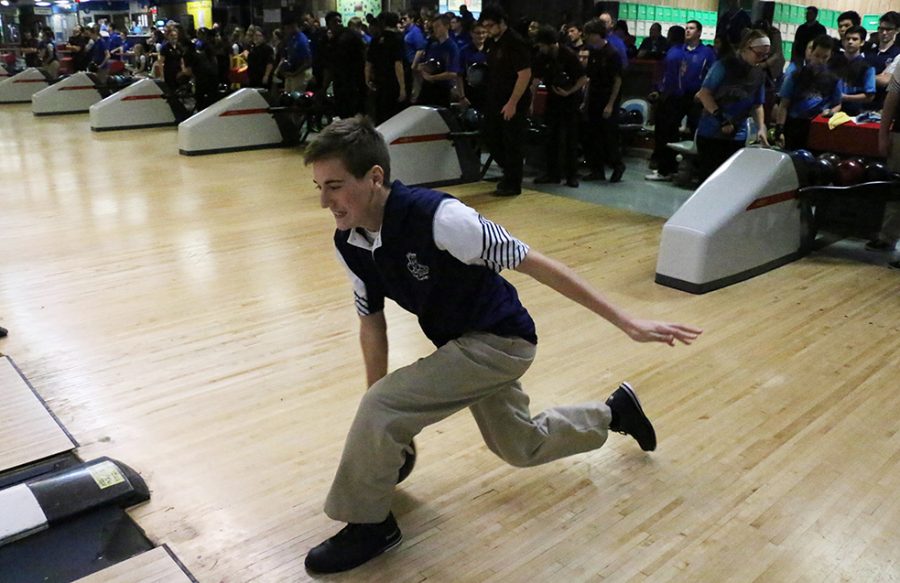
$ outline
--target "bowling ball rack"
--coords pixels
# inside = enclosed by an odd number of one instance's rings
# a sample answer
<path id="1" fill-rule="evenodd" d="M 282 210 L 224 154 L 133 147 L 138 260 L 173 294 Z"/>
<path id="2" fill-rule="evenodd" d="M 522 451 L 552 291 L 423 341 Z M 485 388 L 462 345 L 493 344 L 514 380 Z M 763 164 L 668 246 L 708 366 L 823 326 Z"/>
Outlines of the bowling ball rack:
<path id="1" fill-rule="evenodd" d="M 804 225 L 801 249 L 806 254 L 824 245 L 818 245 L 817 238 L 820 231 L 827 231 L 846 236 L 854 236 L 870 238 L 880 229 L 883 218 L 885 204 L 889 202 L 900 201 L 900 180 L 866 182 L 849 186 L 810 186 L 799 189 L 798 194 L 801 207 L 801 219 Z"/>

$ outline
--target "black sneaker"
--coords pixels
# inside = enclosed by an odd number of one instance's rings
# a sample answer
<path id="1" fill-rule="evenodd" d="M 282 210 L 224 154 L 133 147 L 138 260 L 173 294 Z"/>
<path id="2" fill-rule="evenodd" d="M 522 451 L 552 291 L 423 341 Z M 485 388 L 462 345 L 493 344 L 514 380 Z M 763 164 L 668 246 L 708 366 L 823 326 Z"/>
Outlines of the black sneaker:
<path id="1" fill-rule="evenodd" d="M 890 251 L 894 249 L 894 245 L 876 238 L 867 242 L 865 245 L 865 249 L 871 251 L 876 251 L 880 252 L 885 251 Z"/>
<path id="2" fill-rule="evenodd" d="M 565 185 L 568 187 L 576 188 L 580 185 L 579 181 L 577 177 L 570 177 L 566 179 Z"/>
<path id="3" fill-rule="evenodd" d="M 612 183 L 616 183 L 621 182 L 623 176 L 626 169 L 625 164 L 619 164 L 613 171 L 608 182 Z"/>
<path id="4" fill-rule="evenodd" d="M 890 262 L 888 264 L 888 268 L 891 269 L 896 270 L 900 270 L 900 260 L 896 261 Z"/>
<path id="5" fill-rule="evenodd" d="M 517 187 L 509 186 L 501 183 L 495 190 L 495 195 L 500 196 L 516 196 L 521 194 L 521 188 Z"/>
<path id="6" fill-rule="evenodd" d="M 610 430 L 634 437 L 643 451 L 653 451 L 656 447 L 656 438 L 653 426 L 642 410 L 640 403 L 631 385 L 627 382 L 623 382 L 613 394 L 607 399 L 606 404 L 612 409 L 614 422 L 610 426 Z"/>
<path id="7" fill-rule="evenodd" d="M 319 573 L 333 573 L 346 571 L 357 567 L 399 545 L 402 540 L 402 534 L 392 514 L 382 523 L 348 524 L 338 533 L 309 551 L 305 560 L 307 570 Z"/>

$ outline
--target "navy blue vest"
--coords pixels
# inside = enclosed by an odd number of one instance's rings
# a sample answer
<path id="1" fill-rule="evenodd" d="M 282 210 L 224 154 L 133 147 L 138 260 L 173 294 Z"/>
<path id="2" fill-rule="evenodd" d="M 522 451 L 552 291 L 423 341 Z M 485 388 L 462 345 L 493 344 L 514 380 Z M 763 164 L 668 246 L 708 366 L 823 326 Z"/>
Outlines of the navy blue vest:
<path id="1" fill-rule="evenodd" d="M 385 206 L 381 233 L 382 245 L 372 252 L 348 243 L 350 231 L 336 230 L 334 238 L 336 246 L 349 268 L 366 284 L 370 314 L 383 309 L 383 297 L 391 298 L 404 309 L 416 315 L 423 332 L 438 347 L 469 332 L 487 332 L 506 337 L 521 337 L 533 343 L 537 342 L 534 322 L 519 300 L 515 287 L 488 267 L 467 265 L 453 257 L 449 252 L 438 249 L 434 242 L 433 219 L 440 202 L 452 196 L 425 188 L 410 188 L 395 180 Z"/>

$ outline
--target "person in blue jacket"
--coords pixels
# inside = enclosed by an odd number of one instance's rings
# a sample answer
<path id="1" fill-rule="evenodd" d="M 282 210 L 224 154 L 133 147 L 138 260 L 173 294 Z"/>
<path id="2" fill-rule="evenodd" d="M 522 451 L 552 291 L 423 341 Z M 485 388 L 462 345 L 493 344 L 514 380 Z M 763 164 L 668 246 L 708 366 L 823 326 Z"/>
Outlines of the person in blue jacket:
<path id="1" fill-rule="evenodd" d="M 468 407 L 491 451 L 514 466 L 533 466 L 603 446 L 611 430 L 633 436 L 644 451 L 654 450 L 657 437 L 630 384 L 623 382 L 607 400 L 552 408 L 532 417 L 527 396 L 519 381 L 535 357 L 537 337 L 533 320 L 520 301 L 516 290 L 499 272 L 510 268 L 532 277 L 612 323 L 637 342 L 692 343 L 702 331 L 692 326 L 638 319 L 613 304 L 571 268 L 530 248 L 503 228 L 448 194 L 392 181 L 387 144 L 369 120 L 360 116 L 331 123 L 305 151 L 305 163 L 311 164 L 322 207 L 330 212 L 337 226 L 333 237 L 338 259 L 348 274 L 360 323 L 360 338 L 368 388 L 358 406 L 325 506 L 325 514 L 347 526 L 309 551 L 304 562 L 309 571 L 324 573 L 350 570 L 400 544 L 403 536 L 391 511 L 393 494 L 408 446 L 422 429 Z M 383 310 L 387 297 L 417 317 L 424 334 L 436 345 L 433 354 L 388 373 L 387 325 Z"/>
<path id="2" fill-rule="evenodd" d="M 826 67 L 833 50 L 833 41 L 829 35 L 820 35 L 811 41 L 812 45 L 801 68 L 795 68 L 785 74 L 779 94 L 781 102 L 776 114 L 775 139 L 781 141 L 782 134 L 785 147 L 789 150 L 806 148 L 812 119 L 821 114 L 827 117 L 841 110 L 842 91 L 840 79 Z"/>
<path id="3" fill-rule="evenodd" d="M 738 45 L 736 52 L 715 63 L 707 75 L 697 96 L 704 108 L 697 129 L 697 150 L 702 178 L 706 178 L 743 146 L 747 140 L 748 120 L 755 121 L 757 141 L 768 146 L 764 114 L 766 72 L 760 65 L 766 60 L 771 48 L 771 41 L 765 33 L 756 29 L 748 30 Z"/>
<path id="4" fill-rule="evenodd" d="M 835 71 L 843 80 L 843 111 L 849 115 L 855 116 L 872 107 L 876 93 L 876 78 L 875 69 L 866 59 L 861 51 L 868 32 L 861 26 L 852 26 L 845 32 L 842 42 L 844 51 L 843 58 L 832 61 Z"/>

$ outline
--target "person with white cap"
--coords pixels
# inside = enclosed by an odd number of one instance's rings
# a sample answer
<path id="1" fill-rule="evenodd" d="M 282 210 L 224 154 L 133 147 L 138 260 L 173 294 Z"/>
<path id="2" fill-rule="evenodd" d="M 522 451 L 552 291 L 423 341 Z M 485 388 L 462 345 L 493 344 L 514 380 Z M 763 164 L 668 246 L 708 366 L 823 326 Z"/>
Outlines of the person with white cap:
<path id="1" fill-rule="evenodd" d="M 704 108 L 698 127 L 697 144 L 702 177 L 706 178 L 733 154 L 743 147 L 747 139 L 747 120 L 751 118 L 756 122 L 757 141 L 768 146 L 764 114 L 766 72 L 761 66 L 771 51 L 771 41 L 762 31 L 754 29 L 745 33 L 735 54 L 714 63 L 696 96 Z"/>

